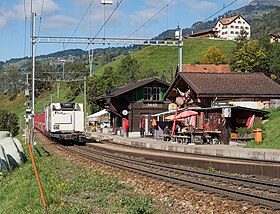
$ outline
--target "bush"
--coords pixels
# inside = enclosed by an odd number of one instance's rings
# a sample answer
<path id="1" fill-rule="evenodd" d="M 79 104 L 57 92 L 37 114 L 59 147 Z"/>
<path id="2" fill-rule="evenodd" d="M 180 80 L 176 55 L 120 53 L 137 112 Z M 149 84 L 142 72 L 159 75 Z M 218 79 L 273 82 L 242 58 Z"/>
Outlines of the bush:
<path id="1" fill-rule="evenodd" d="M 18 116 L 17 118 L 16 114 L 9 112 L 5 110 L 0 110 L 0 130 L 3 131 L 8 131 L 14 136 L 18 135 L 19 131 Z"/>

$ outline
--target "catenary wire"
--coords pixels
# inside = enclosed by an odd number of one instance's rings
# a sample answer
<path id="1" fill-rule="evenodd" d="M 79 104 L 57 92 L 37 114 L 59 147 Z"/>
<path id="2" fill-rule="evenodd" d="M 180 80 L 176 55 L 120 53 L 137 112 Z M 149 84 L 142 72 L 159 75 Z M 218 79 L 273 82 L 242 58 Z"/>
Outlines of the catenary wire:
<path id="1" fill-rule="evenodd" d="M 156 13 L 144 23 L 140 26 L 133 32 L 128 36 L 126 37 L 128 38 L 132 36 L 134 34 L 141 28 L 149 22 L 160 13 L 174 1 L 176 0 L 172 0 L 163 7 Z"/>
<path id="2" fill-rule="evenodd" d="M 42 3 L 41 9 L 40 20 L 38 30 L 38 35 L 37 33 L 38 37 L 37 35 L 38 38 L 40 33 L 42 20 L 44 8 L 44 1 L 46 0 L 43 0 Z"/>
<path id="3" fill-rule="evenodd" d="M 230 6 L 239 0 L 235 0 L 233 1 L 227 5 L 223 5 L 223 8 L 213 14 L 204 20 L 203 19 L 202 23 L 208 20 L 219 13 L 223 10 Z"/>
<path id="4" fill-rule="evenodd" d="M 85 12 L 81 18 L 77 26 L 71 36 L 71 38 L 74 36 L 82 22 L 89 10 L 94 0 L 92 0 L 87 8 Z M 64 47 L 64 49 L 67 47 L 68 43 L 66 43 Z"/>
<path id="5" fill-rule="evenodd" d="M 24 6 L 23 4 L 24 8 L 24 20 L 25 18 L 24 27 L 24 56 L 26 56 L 26 50 L 27 36 L 27 19 L 26 4 L 26 0 L 24 0 Z"/>
<path id="6" fill-rule="evenodd" d="M 115 8 L 103 24 L 95 35 L 92 40 L 94 40 L 105 26 L 110 19 L 121 4 L 123 1 L 124 0 L 121 0 L 118 4 L 117 2 L 117 6 Z M 87 50 L 87 48 L 88 48 L 90 44 L 88 44 L 86 48 L 83 50 Z"/>
<path id="7" fill-rule="evenodd" d="M 39 37 L 40 33 L 42 20 L 44 8 L 44 1 L 46 0 L 43 0 L 42 3 L 41 9 L 40 20 L 39 24 L 37 37 Z M 36 47 L 36 51 L 34 52 L 38 52 L 37 51 L 38 44 Z"/>

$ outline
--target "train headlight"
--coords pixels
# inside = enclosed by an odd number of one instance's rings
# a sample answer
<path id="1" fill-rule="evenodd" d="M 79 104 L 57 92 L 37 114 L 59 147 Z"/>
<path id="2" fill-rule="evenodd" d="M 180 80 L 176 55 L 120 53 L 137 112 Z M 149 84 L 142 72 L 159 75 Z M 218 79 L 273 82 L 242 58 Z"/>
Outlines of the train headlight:
<path id="1" fill-rule="evenodd" d="M 59 125 L 54 125 L 54 127 L 52 128 L 59 130 Z"/>

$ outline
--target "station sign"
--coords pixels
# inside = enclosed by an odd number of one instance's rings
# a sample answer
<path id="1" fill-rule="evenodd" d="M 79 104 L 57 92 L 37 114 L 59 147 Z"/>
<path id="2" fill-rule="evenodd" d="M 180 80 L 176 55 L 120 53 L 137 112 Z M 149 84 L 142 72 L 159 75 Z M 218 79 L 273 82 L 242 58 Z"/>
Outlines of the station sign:
<path id="1" fill-rule="evenodd" d="M 171 102 L 168 106 L 168 111 L 176 111 L 177 105 L 178 104 L 172 103 Z"/>
<path id="2" fill-rule="evenodd" d="M 162 108 L 162 104 L 156 103 L 143 103 L 142 106 L 142 108 Z"/>
<path id="3" fill-rule="evenodd" d="M 128 111 L 127 110 L 123 110 L 122 113 L 124 116 L 128 115 Z"/>

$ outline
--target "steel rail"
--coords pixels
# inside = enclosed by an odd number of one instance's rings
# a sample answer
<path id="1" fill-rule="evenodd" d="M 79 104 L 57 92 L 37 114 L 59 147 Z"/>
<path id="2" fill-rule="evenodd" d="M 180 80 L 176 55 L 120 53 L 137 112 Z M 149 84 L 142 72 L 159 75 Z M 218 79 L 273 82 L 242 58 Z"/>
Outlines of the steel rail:
<path id="1" fill-rule="evenodd" d="M 226 196 L 230 198 L 234 198 L 240 200 L 240 199 L 252 202 L 252 203 L 275 209 L 280 209 L 280 199 L 278 198 L 265 196 L 258 194 L 242 190 L 236 190 L 229 188 L 217 185 L 210 184 L 204 183 L 190 179 L 183 179 L 160 173 L 134 167 L 126 165 L 128 163 L 122 164 L 100 158 L 90 155 L 84 153 L 85 151 L 81 152 L 76 150 L 79 148 L 73 149 L 62 147 L 68 151 L 79 155 L 82 157 L 92 160 L 97 161 L 104 164 L 108 164 L 115 167 L 130 171 L 147 176 L 169 181 L 176 184 L 188 186 L 201 190 L 206 191 L 217 193 Z"/>
<path id="2" fill-rule="evenodd" d="M 245 178 L 220 174 L 207 172 L 197 171 L 199 170 L 184 169 L 177 167 L 148 162 L 122 157 L 115 156 L 107 153 L 97 152 L 99 151 L 94 151 L 91 149 L 87 149 L 83 147 L 78 146 L 74 146 L 77 148 L 84 151 L 89 152 L 96 154 L 101 155 L 118 160 L 123 161 L 132 162 L 136 164 L 139 164 L 144 165 L 150 167 L 154 167 L 159 168 L 163 170 L 167 170 L 182 174 L 191 174 L 204 177 L 215 179 L 217 179 L 230 182 L 240 183 L 246 186 L 272 190 L 275 192 L 279 192 L 280 194 L 280 183 L 277 183 L 268 181 L 256 180 L 258 179 Z"/>
<path id="3" fill-rule="evenodd" d="M 165 153 L 166 153 L 184 154 L 196 157 L 206 157 L 214 159 L 235 160 L 233 161 L 244 161 L 253 163 L 257 163 L 262 164 L 260 163 L 271 164 L 280 164 L 280 161 L 268 160 L 252 159 L 248 158 L 234 157 L 230 157 L 217 155 L 213 155 L 201 154 L 187 152 L 173 151 L 162 150 L 151 148 L 145 148 L 145 147 L 129 145 L 116 143 L 115 142 L 111 142 L 107 140 L 100 140 L 102 141 L 97 141 L 103 143 L 110 144 L 127 147 L 130 148 L 134 148 L 146 150 L 151 151 L 155 151 Z"/>

